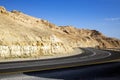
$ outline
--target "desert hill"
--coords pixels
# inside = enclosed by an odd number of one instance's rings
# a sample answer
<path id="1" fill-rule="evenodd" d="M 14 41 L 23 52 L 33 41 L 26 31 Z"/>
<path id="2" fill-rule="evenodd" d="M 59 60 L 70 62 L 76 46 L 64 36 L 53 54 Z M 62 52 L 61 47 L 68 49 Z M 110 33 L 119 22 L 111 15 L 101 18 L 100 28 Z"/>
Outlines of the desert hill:
<path id="1" fill-rule="evenodd" d="M 105 48 L 120 48 L 120 40 L 118 39 L 107 37 L 105 36 L 101 33 L 99 31 L 86 29 L 77 29 L 73 27 L 69 26 L 62 26 L 60 27 L 62 31 L 66 33 L 67 35 L 72 36 L 74 37 L 76 41 L 76 45 L 82 47 L 90 47 Z"/>
<path id="2" fill-rule="evenodd" d="M 18 57 L 25 56 L 23 57 L 30 56 L 34 56 L 49 55 L 62 54 L 66 54 L 72 52 L 74 47 L 88 47 L 107 48 L 120 48 L 120 40 L 112 38 L 107 37 L 98 31 L 94 30 L 82 29 L 78 29 L 74 27 L 70 26 L 58 26 L 49 22 L 49 21 L 41 19 L 36 18 L 25 14 L 19 11 L 14 10 L 10 12 L 5 9 L 4 7 L 0 7 L 0 57 L 7 57 L 11 56 L 14 57 Z"/>

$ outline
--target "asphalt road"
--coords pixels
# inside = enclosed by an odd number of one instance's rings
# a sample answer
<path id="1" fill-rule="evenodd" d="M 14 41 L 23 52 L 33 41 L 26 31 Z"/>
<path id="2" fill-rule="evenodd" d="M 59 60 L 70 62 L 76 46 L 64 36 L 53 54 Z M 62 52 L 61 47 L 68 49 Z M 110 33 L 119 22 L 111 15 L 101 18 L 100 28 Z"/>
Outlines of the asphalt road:
<path id="1" fill-rule="evenodd" d="M 85 49 L 85 53 L 79 55 L 68 57 L 53 59 L 44 60 L 40 60 L 24 61 L 20 61 L 5 63 L 0 63 L 0 74 L 11 73 L 24 72 L 39 71 L 47 70 L 56 69 L 67 68 L 72 67 L 83 66 L 88 65 L 99 64 L 104 63 L 115 62 L 119 62 L 120 60 L 120 53 L 113 53 L 106 51 L 99 50 L 90 48 L 85 48 L 84 51 Z"/>
<path id="2" fill-rule="evenodd" d="M 27 72 L 23 73 L 10 74 L 6 74 L 0 75 L 0 80 L 120 80 L 120 63 L 118 62 L 111 62 L 113 63 L 98 64 L 100 65 L 96 64 L 98 65 L 81 66 L 69 68 L 61 69 L 50 70 L 40 71 Z"/>

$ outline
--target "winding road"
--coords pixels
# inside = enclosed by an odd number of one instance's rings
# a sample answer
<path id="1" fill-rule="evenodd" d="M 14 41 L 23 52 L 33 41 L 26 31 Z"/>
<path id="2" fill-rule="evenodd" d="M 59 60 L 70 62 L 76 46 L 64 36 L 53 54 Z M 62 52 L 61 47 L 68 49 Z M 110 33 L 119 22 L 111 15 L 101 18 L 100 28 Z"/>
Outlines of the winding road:
<path id="1" fill-rule="evenodd" d="M 91 48 L 82 48 L 85 52 L 82 54 L 77 55 L 68 57 L 58 58 L 50 59 L 42 60 L 38 60 L 22 61 L 18 61 L 8 62 L 4 62 L 0 63 L 0 74 L 11 73 L 25 72 L 38 71 L 47 70 L 56 69 L 67 68 L 72 67 L 83 66 L 97 64 L 105 63 L 114 62 L 119 62 L 120 60 L 120 54 L 118 53 L 111 53 L 107 51 L 100 50 Z"/>

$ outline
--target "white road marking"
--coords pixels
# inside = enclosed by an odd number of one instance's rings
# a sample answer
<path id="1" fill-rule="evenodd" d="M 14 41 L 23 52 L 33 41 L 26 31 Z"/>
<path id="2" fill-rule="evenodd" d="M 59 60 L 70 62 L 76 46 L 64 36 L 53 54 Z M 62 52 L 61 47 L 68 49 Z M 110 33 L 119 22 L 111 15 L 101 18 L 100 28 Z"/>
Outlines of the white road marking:
<path id="1" fill-rule="evenodd" d="M 107 51 L 102 51 L 109 54 L 103 58 L 105 58 L 108 57 L 112 55 L 111 53 Z"/>
<path id="2" fill-rule="evenodd" d="M 92 52 L 93 54 L 92 55 L 80 57 L 81 58 L 86 58 L 91 57 L 96 55 L 96 52 L 93 51 L 89 49 L 86 49 Z"/>
<path id="3" fill-rule="evenodd" d="M 90 50 L 92 49 L 86 49 L 93 53 L 92 55 L 80 57 L 80 59 L 84 59 L 80 61 L 87 61 L 92 60 L 101 59 L 111 56 L 111 53 L 106 51 L 98 50 L 102 52 L 100 53 L 98 52 L 97 54 L 96 51 Z M 107 55 L 101 57 L 97 57 L 95 58 L 92 56 L 96 56 L 98 54 L 103 54 L 103 53 Z M 89 57 L 93 57 L 92 59 Z"/>

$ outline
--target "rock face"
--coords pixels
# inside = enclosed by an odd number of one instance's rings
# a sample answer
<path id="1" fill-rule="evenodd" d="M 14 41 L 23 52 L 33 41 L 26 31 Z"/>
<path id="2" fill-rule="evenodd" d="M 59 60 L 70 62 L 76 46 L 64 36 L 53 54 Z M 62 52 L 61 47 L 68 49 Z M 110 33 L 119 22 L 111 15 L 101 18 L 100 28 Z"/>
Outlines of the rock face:
<path id="1" fill-rule="evenodd" d="M 70 26 L 59 26 L 59 27 L 54 24 L 51 23 L 46 20 L 44 20 L 32 17 L 25 14 L 19 11 L 14 10 L 10 12 L 5 9 L 4 7 L 0 7 L 0 57 L 4 58 L 7 57 L 28 57 L 32 56 L 51 55 L 59 54 L 63 53 L 66 54 L 73 51 L 73 47 L 90 47 L 109 48 L 120 48 L 120 40 L 106 37 L 101 33 L 95 30 L 82 29 L 78 29 Z"/>
<path id="2" fill-rule="evenodd" d="M 105 36 L 101 33 L 100 32 L 95 30 L 81 29 L 77 29 L 73 27 L 69 26 L 60 26 L 60 28 L 63 32 L 67 33 L 65 34 L 73 37 L 74 35 L 74 37 L 76 41 L 77 42 L 72 43 L 77 45 L 74 46 L 85 47 L 90 47 L 105 48 L 120 48 L 120 40 L 119 39 L 111 38 Z"/>
<path id="3" fill-rule="evenodd" d="M 1 58 L 16 57 L 35 57 L 47 55 L 63 54 L 68 53 L 73 51 L 72 47 L 71 47 L 68 45 L 60 38 L 54 33 L 58 33 L 53 31 L 51 28 L 57 27 L 53 24 L 50 24 L 48 21 L 40 19 L 35 18 L 24 14 L 19 11 L 13 10 L 15 11 L 8 12 L 4 7 L 0 7 L 0 56 Z"/>

